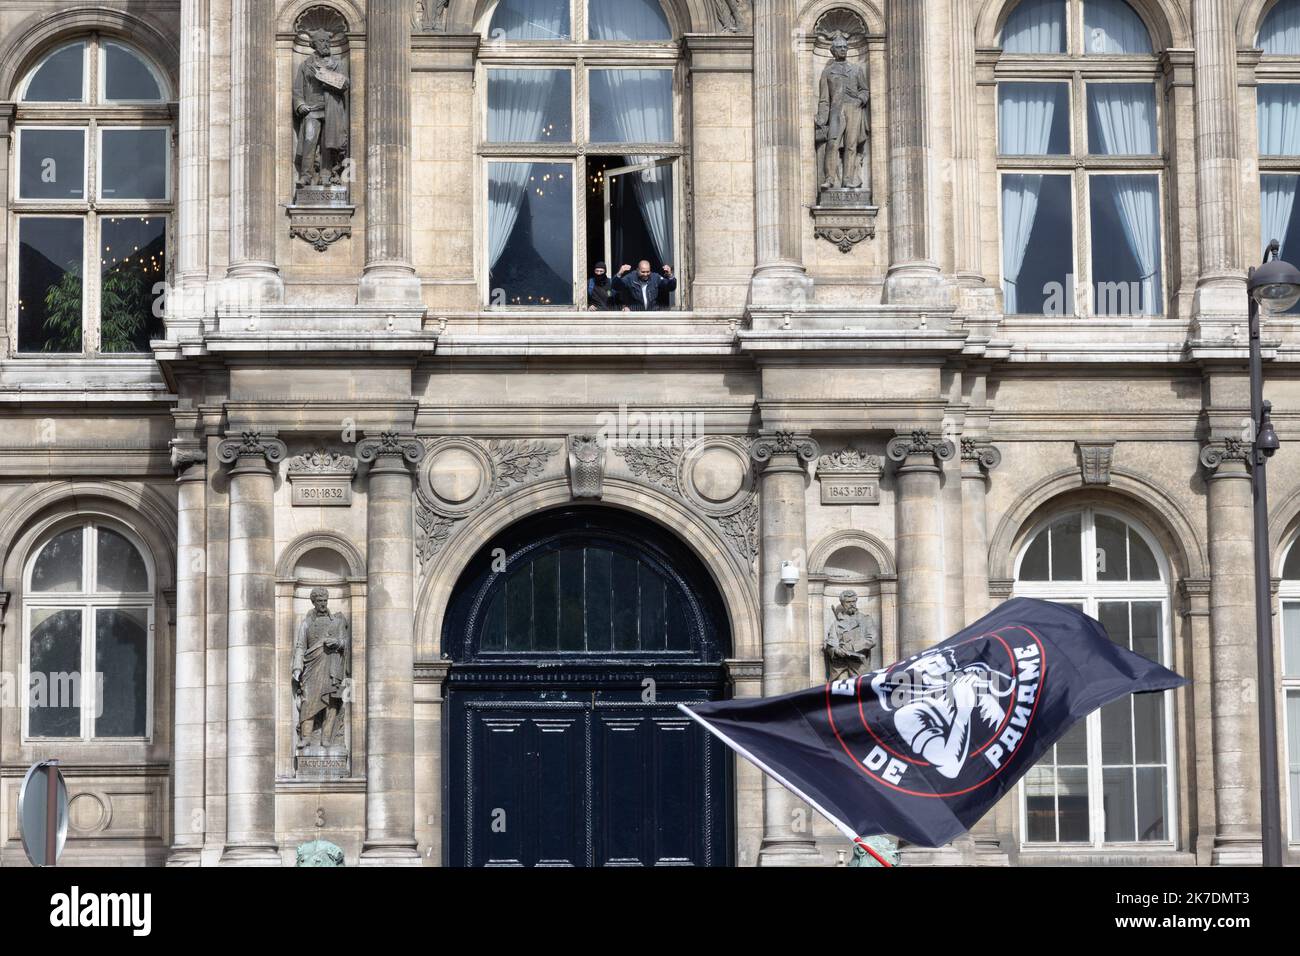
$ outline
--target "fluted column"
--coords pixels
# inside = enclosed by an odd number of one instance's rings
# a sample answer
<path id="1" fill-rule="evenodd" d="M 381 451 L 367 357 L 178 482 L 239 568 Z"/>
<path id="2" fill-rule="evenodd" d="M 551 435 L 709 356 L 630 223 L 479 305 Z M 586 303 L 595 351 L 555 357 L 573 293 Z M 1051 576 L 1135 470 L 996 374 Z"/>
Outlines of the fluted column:
<path id="1" fill-rule="evenodd" d="M 885 302 L 928 304 L 945 297 L 933 251 L 931 204 L 930 107 L 931 66 L 926 33 L 927 7 L 936 0 L 910 0 L 886 4 L 887 62 L 889 85 L 889 232 L 890 264 L 884 288 Z"/>
<path id="2" fill-rule="evenodd" d="M 975 438 L 962 438 L 961 444 L 962 523 L 963 527 L 963 567 L 965 602 L 965 624 L 969 625 L 990 611 L 988 588 L 988 540 L 986 507 L 987 487 L 987 474 L 1001 463 L 1001 453 L 993 445 Z M 1007 863 L 1007 857 L 1003 847 L 1009 844 L 1015 800 L 1013 795 L 1004 798 L 972 828 L 976 862 L 986 865 Z"/>
<path id="3" fill-rule="evenodd" d="M 275 629 L 273 513 L 274 476 L 270 466 L 283 458 L 286 451 L 283 441 L 247 431 L 238 438 L 228 438 L 217 447 L 220 461 L 232 464 L 229 481 L 229 523 L 227 645 L 227 799 L 226 844 L 220 861 L 222 865 L 278 865 L 280 861 L 275 841 Z"/>
<path id="4" fill-rule="evenodd" d="M 802 216 L 800 180 L 798 71 L 794 43 L 794 0 L 755 0 L 753 7 L 754 51 L 753 55 L 755 210 L 756 237 L 755 263 L 750 300 L 756 304 L 778 304 L 789 307 L 805 303 L 811 298 L 812 284 L 802 262 Z"/>
<path id="5" fill-rule="evenodd" d="M 424 456 L 422 443 L 386 431 L 377 438 L 368 438 L 357 444 L 358 460 L 370 463 L 367 488 L 366 739 L 366 824 L 362 865 L 420 865 L 415 836 L 415 754 L 413 476 L 411 466 Z"/>
<path id="6" fill-rule="evenodd" d="M 942 626 L 942 605 L 944 594 L 944 577 L 940 515 L 940 462 L 951 459 L 955 453 L 953 443 L 945 439 L 932 439 L 929 430 L 917 429 L 908 435 L 895 437 L 887 446 L 887 457 L 899 463 L 896 473 L 897 526 L 896 531 L 899 589 L 899 635 L 901 656 L 910 656 L 943 639 Z"/>
<path id="7" fill-rule="evenodd" d="M 980 151 L 976 86 L 974 4 L 968 0 L 950 0 L 952 57 L 950 66 L 952 129 L 952 208 L 954 239 L 953 244 L 955 273 L 965 284 L 980 285 L 984 282 L 980 259 L 979 203 L 979 167 Z"/>
<path id="8" fill-rule="evenodd" d="M 763 626 L 763 696 L 773 697 L 809 687 L 807 549 L 805 511 L 806 463 L 817 459 L 818 445 L 810 438 L 783 432 L 757 439 L 751 453 L 761 472 L 760 499 L 760 591 Z M 821 861 L 812 832 L 812 810 L 783 785 L 764 775 L 764 833 L 759 855 L 759 866 L 819 865 Z M 782 562 L 794 562 L 798 569 L 798 579 L 793 586 L 782 583 Z"/>
<path id="9" fill-rule="evenodd" d="M 174 442 L 171 455 L 173 468 L 178 471 L 176 601 L 176 622 L 174 636 L 173 805 L 173 838 L 167 866 L 198 866 L 206 832 L 205 809 L 206 634 L 205 629 L 206 552 L 205 496 L 206 484 L 206 454 L 195 445 Z"/>
<path id="10" fill-rule="evenodd" d="M 208 166 L 210 159 L 208 144 L 209 117 L 208 0 L 182 0 L 180 14 L 181 37 L 179 60 L 178 158 L 177 162 L 175 283 L 167 302 L 168 334 L 174 338 L 186 328 L 196 331 L 201 321 L 208 265 Z"/>
<path id="11" fill-rule="evenodd" d="M 1257 667 L 1254 629 L 1253 508 L 1250 475 L 1247 465 L 1248 444 L 1230 437 L 1207 445 L 1201 451 L 1201 463 L 1213 473 L 1208 476 L 1208 526 L 1210 579 L 1211 703 L 1213 718 L 1213 753 L 1216 818 L 1213 857 L 1214 864 L 1258 865 L 1262 859 L 1259 756 L 1257 730 Z"/>
<path id="12" fill-rule="evenodd" d="M 412 265 L 410 207 L 411 200 L 410 41 L 409 27 L 410 3 L 405 0 L 370 0 L 367 9 L 367 41 L 365 54 L 366 204 L 366 261 L 358 293 L 359 302 L 420 303 L 420 284 Z"/>
<path id="13" fill-rule="evenodd" d="M 231 0 L 230 62 L 231 80 L 229 259 L 226 296 L 239 308 L 283 301 L 283 283 L 275 263 L 276 210 L 275 201 L 275 178 L 277 113 L 271 106 L 275 100 L 275 0 Z"/>
<path id="14" fill-rule="evenodd" d="M 1238 151 L 1238 89 L 1233 0 L 1193 0 L 1194 91 L 1199 269 L 1195 305 L 1196 316 L 1216 314 L 1245 317 L 1245 280 L 1240 238 L 1240 161 Z M 1257 262 L 1262 251 L 1248 247 L 1247 261 Z"/>

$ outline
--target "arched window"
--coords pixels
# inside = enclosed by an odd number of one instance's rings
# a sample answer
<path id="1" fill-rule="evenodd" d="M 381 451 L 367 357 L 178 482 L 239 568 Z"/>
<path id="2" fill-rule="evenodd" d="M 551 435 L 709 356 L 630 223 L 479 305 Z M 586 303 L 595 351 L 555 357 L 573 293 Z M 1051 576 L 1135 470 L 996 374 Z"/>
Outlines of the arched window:
<path id="1" fill-rule="evenodd" d="M 27 690 L 24 735 L 28 739 L 148 738 L 151 733 L 151 684 L 155 605 L 152 567 L 145 551 L 127 530 L 93 519 L 60 526 L 36 547 L 26 569 L 24 600 L 24 686 Z"/>
<path id="2" fill-rule="evenodd" d="M 614 294 L 632 309 L 667 308 L 677 302 L 675 275 L 678 224 L 677 169 L 682 150 L 678 117 L 678 54 L 669 17 L 658 0 L 501 0 L 488 19 L 480 58 L 487 100 L 480 144 L 486 207 L 484 300 L 489 307 L 603 307 L 610 296 L 588 285 L 596 262 L 608 263 L 607 279 L 616 275 L 619 264 L 646 260 L 659 278 L 646 286 L 659 293 L 657 300 L 637 300 L 616 281 Z"/>
<path id="3" fill-rule="evenodd" d="M 93 35 L 57 47 L 43 56 L 19 83 L 15 124 L 17 167 L 11 205 L 16 234 L 18 292 L 11 315 L 11 349 L 19 353 L 143 353 L 162 332 L 160 297 L 167 274 L 167 226 L 172 194 L 171 126 L 166 79 L 142 53 L 119 40 Z"/>
<path id="4" fill-rule="evenodd" d="M 1274 238 L 1280 242 L 1280 257 L 1293 264 L 1300 262 L 1300 220 L 1295 203 L 1300 177 L 1300 0 L 1279 0 L 1263 18 L 1256 42 L 1264 54 L 1257 69 L 1257 115 L 1260 180 L 1260 245 L 1256 259 Z M 1300 312 L 1298 305 L 1291 312 Z"/>
<path id="5" fill-rule="evenodd" d="M 1134 844 L 1172 844 L 1175 835 L 1172 770 L 1173 748 L 1171 698 L 1168 693 L 1133 695 L 1103 707 L 1072 728 L 1026 776 L 1022 785 L 1022 840 L 1025 845 L 1076 844 L 1091 846 Z M 1042 598 L 1078 607 L 1101 622 L 1114 641 L 1150 659 L 1170 664 L 1168 583 L 1158 546 L 1146 531 L 1116 515 L 1088 507 L 1056 517 L 1034 532 L 1019 557 L 1014 594 Z"/>
<path id="6" fill-rule="evenodd" d="M 1287 757 L 1287 788 L 1289 811 L 1289 841 L 1300 845 L 1300 547 L 1293 543 L 1284 562 L 1279 594 L 1282 611 L 1283 655 L 1282 668 L 1283 680 L 1285 741 Z"/>
<path id="7" fill-rule="evenodd" d="M 1162 157 L 1158 63 L 1146 24 L 1124 0 L 1022 0 L 1005 20 L 1001 40 L 1003 56 L 998 65 L 998 149 L 1001 174 L 1002 264 L 1005 312 L 1026 315 L 1161 315 L 1165 306 L 1162 224 Z M 1076 222 L 1087 223 L 1088 242 L 1083 249 L 1075 249 Z"/>

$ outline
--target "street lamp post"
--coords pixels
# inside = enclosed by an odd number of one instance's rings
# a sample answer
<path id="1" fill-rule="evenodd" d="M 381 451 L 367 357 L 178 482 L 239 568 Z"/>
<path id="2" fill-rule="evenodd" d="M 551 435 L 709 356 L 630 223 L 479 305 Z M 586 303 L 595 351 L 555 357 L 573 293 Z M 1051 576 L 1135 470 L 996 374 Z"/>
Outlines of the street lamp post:
<path id="1" fill-rule="evenodd" d="M 1300 300 L 1300 270 L 1278 258 L 1279 242 L 1273 239 L 1266 248 L 1262 265 L 1249 271 L 1248 281 L 1249 305 L 1249 373 L 1252 429 L 1251 466 L 1254 530 L 1254 555 L 1260 739 L 1261 833 L 1264 866 L 1282 866 L 1280 782 L 1277 755 L 1277 730 L 1274 688 L 1275 680 L 1272 636 L 1266 464 L 1280 444 L 1270 417 L 1271 403 L 1263 401 L 1260 313 L 1261 307 L 1271 313 L 1284 312 Z"/>

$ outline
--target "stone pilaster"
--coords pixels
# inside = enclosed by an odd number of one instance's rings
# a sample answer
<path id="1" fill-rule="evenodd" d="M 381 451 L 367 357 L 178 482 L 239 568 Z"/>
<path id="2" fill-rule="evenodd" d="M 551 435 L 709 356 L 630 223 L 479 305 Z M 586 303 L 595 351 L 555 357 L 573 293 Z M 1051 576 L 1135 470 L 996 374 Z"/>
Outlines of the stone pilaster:
<path id="1" fill-rule="evenodd" d="M 974 4 L 966 0 L 950 0 L 951 56 L 950 66 L 952 133 L 952 186 L 953 246 L 955 272 L 962 284 L 983 285 L 984 279 L 980 265 L 979 194 L 979 173 L 980 151 L 976 86 Z"/>
<path id="2" fill-rule="evenodd" d="M 759 579 L 763 627 L 763 696 L 777 696 L 806 688 L 810 682 L 807 628 L 808 612 L 807 550 L 805 508 L 806 463 L 816 460 L 820 449 L 811 438 L 783 432 L 759 438 L 752 447 L 752 456 L 761 470 L 760 571 Z M 812 831 L 812 810 L 776 780 L 764 776 L 764 831 L 759 857 L 759 866 L 821 865 Z M 782 582 L 782 562 L 794 562 L 798 568 L 798 579 L 792 587 Z"/>
<path id="3" fill-rule="evenodd" d="M 357 296 L 361 303 L 387 302 L 417 304 L 421 301 L 420 284 L 412 265 L 410 207 L 411 203 L 410 4 L 407 0 L 370 0 L 367 7 L 366 86 L 365 122 L 366 134 L 366 261 Z"/>
<path id="4" fill-rule="evenodd" d="M 420 865 L 415 835 L 415 743 L 413 477 L 411 466 L 423 457 L 425 447 L 418 441 L 385 431 L 378 438 L 366 438 L 357 445 L 357 459 L 369 463 L 367 500 L 366 729 L 366 826 L 361 865 Z"/>
<path id="5" fill-rule="evenodd" d="M 972 624 L 991 609 L 988 593 L 988 539 L 986 501 L 987 491 L 987 475 L 1001 463 L 1001 452 L 991 444 L 976 438 L 962 438 L 960 445 L 960 461 L 962 490 L 963 566 L 966 624 Z M 972 830 L 976 862 L 985 865 L 1004 865 L 1008 862 L 1005 847 L 1010 845 L 1015 800 L 1003 798 Z"/>
<path id="6" fill-rule="evenodd" d="M 887 303 L 935 304 L 947 297 L 933 253 L 933 225 L 931 207 L 930 85 L 932 81 L 926 29 L 927 9 L 937 0 L 911 0 L 886 4 L 887 64 L 889 95 L 889 241 L 890 263 L 882 296 Z"/>
<path id="7" fill-rule="evenodd" d="M 1183 578 L 1178 585 L 1183 601 L 1181 612 L 1190 634 L 1190 668 L 1183 673 L 1192 681 L 1190 689 L 1191 715 L 1191 737 L 1182 751 L 1190 755 L 1202 753 L 1212 745 L 1214 733 L 1210 619 L 1211 580 Z M 1212 760 L 1193 759 L 1195 766 L 1192 782 L 1192 845 L 1198 866 L 1210 866 L 1214 858 L 1215 810 L 1215 779 Z"/>
<path id="8" fill-rule="evenodd" d="M 195 443 L 172 442 L 171 463 L 178 474 L 176 604 L 174 639 L 173 842 L 166 864 L 170 866 L 199 866 L 206 831 L 205 794 L 206 671 L 205 595 L 206 587 L 206 453 Z"/>
<path id="9" fill-rule="evenodd" d="M 1246 306 L 1240 235 L 1241 215 L 1239 187 L 1241 177 L 1238 150 L 1238 85 L 1234 3 L 1230 0 L 1193 0 L 1194 91 L 1199 272 L 1193 309 L 1198 322 L 1212 317 L 1243 319 Z M 1245 259 L 1257 262 L 1263 250 L 1250 250 Z"/>
<path id="10" fill-rule="evenodd" d="M 953 457 L 956 449 L 950 440 L 932 438 L 930 431 L 918 429 L 889 441 L 887 457 L 900 464 L 896 471 L 897 489 L 897 525 L 896 534 L 898 557 L 900 654 L 906 657 L 942 640 L 942 605 L 944 594 L 944 577 L 940 512 L 940 463 Z"/>
<path id="11" fill-rule="evenodd" d="M 229 264 L 225 296 L 236 309 L 281 302 L 285 291 L 275 260 L 276 211 L 275 200 L 275 178 L 277 113 L 270 107 L 275 101 L 275 0 L 232 0 L 230 44 L 231 69 L 230 186 Z"/>
<path id="12" fill-rule="evenodd" d="M 271 466 L 285 457 L 285 443 L 253 431 L 220 442 L 218 459 L 232 465 L 230 476 L 227 636 L 227 769 L 226 840 L 221 865 L 280 865 L 275 839 L 275 626 L 273 510 L 274 477 Z"/>
<path id="13" fill-rule="evenodd" d="M 444 749 L 443 740 L 446 700 L 445 685 L 451 666 L 450 659 L 416 663 L 414 670 L 415 765 L 418 771 L 415 799 L 415 813 L 417 846 L 422 864 L 428 866 L 441 866 L 443 857 L 443 823 L 445 808 L 443 797 Z"/>
<path id="14" fill-rule="evenodd" d="M 201 324 L 208 267 L 208 166 L 210 159 L 208 144 L 209 114 L 208 0 L 182 0 L 179 78 L 178 149 L 176 199 L 176 221 L 175 283 L 167 302 L 167 327 L 169 337 L 198 333 Z"/>
<path id="15" fill-rule="evenodd" d="M 759 864 L 764 833 L 764 799 L 767 776 L 747 760 L 735 760 L 736 861 L 738 867 L 751 867 Z M 728 679 L 731 683 L 733 699 L 758 698 L 763 696 L 764 661 L 760 660 L 729 659 L 725 661 Z"/>
<path id="16" fill-rule="evenodd" d="M 1210 584 L 1210 667 L 1215 805 L 1216 811 L 1213 864 L 1259 865 L 1262 855 L 1259 791 L 1260 772 L 1257 730 L 1257 668 L 1254 630 L 1253 509 L 1250 475 L 1247 465 L 1249 446 L 1239 439 L 1231 438 L 1206 444 L 1199 458 L 1211 474 L 1207 477 Z"/>
<path id="17" fill-rule="evenodd" d="M 802 259 L 802 214 L 800 181 L 798 72 L 793 31 L 795 16 L 794 0 L 755 0 L 753 7 L 753 50 L 755 210 L 755 266 L 751 288 L 751 302 L 757 305 L 776 304 L 795 306 L 807 303 L 812 297 L 812 283 L 805 271 Z"/>

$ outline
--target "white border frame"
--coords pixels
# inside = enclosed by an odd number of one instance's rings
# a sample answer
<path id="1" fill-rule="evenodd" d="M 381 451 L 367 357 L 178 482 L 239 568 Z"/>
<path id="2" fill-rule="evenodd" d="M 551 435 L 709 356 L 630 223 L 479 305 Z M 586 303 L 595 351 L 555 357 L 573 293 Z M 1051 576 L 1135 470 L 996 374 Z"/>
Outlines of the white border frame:
<path id="1" fill-rule="evenodd" d="M 95 44 L 95 37 L 86 35 L 56 46 L 45 54 L 29 69 L 19 85 L 16 100 L 17 106 L 40 106 L 69 107 L 90 105 L 90 53 Z M 80 101 L 28 100 L 27 94 L 30 83 L 49 58 L 70 47 L 78 44 L 82 46 L 82 89 Z"/>
<path id="2" fill-rule="evenodd" d="M 133 530 L 115 521 L 97 515 L 70 517 L 47 528 L 28 554 L 23 567 L 23 605 L 21 643 L 21 741 L 23 745 L 46 743 L 152 743 L 154 731 L 156 627 L 156 569 L 149 550 Z M 144 736 L 96 736 L 94 730 L 96 703 L 94 696 L 95 681 L 86 682 L 85 675 L 95 675 L 95 617 L 99 609 L 145 609 L 147 613 L 146 650 L 146 723 Z M 81 611 L 81 737 L 51 737 L 31 736 L 29 732 L 29 711 L 31 616 L 34 611 L 76 609 Z M 94 531 L 101 526 L 123 536 L 138 552 L 146 568 L 148 590 L 143 592 L 97 592 L 97 543 Z M 37 592 L 32 589 L 31 576 L 35 562 L 47 544 L 56 536 L 75 527 L 82 533 L 82 592 Z"/>
<path id="3" fill-rule="evenodd" d="M 165 77 L 147 55 L 137 48 L 117 40 L 101 35 L 97 37 L 96 50 L 99 60 L 98 75 L 95 106 L 155 106 L 164 105 L 171 100 L 171 91 Z M 106 91 L 107 57 L 104 50 L 109 44 L 127 52 L 141 62 L 154 80 L 160 92 L 159 99 L 108 99 Z"/>
<path id="4" fill-rule="evenodd" d="M 139 206 L 145 204 L 170 204 L 173 200 L 173 190 L 171 128 L 165 125 L 145 124 L 105 125 L 97 122 L 95 129 L 96 134 L 95 138 L 96 202 L 106 204 L 113 209 L 119 206 Z M 103 172 L 104 142 L 104 133 L 116 131 L 156 131 L 163 134 L 164 148 L 164 196 L 160 198 L 152 197 L 107 197 L 103 196 L 104 178 Z"/>
<path id="5" fill-rule="evenodd" d="M 1014 562 L 1015 582 L 1012 595 L 1083 604 L 1084 612 L 1095 617 L 1099 601 L 1160 602 L 1161 637 L 1160 642 L 1161 658 L 1167 667 L 1173 658 L 1170 566 L 1162 548 L 1148 530 L 1132 518 L 1106 508 L 1089 505 L 1056 512 L 1040 520 L 1026 537 Z M 1160 580 L 1097 582 L 1095 561 L 1085 561 L 1082 581 L 1020 581 L 1021 565 L 1030 546 L 1054 522 L 1075 513 L 1082 515 L 1081 546 L 1084 556 L 1095 552 L 1095 517 L 1100 514 L 1118 520 L 1142 539 L 1156 559 Z M 1106 842 L 1104 838 L 1103 771 L 1100 746 L 1101 722 L 1099 709 L 1086 716 L 1089 795 L 1089 843 L 1031 842 L 1027 840 L 1025 779 L 1017 784 L 1018 839 L 1022 851 L 1057 853 L 1106 850 L 1171 852 L 1177 850 L 1179 830 L 1178 809 L 1179 773 L 1172 691 L 1164 691 L 1165 752 L 1167 756 L 1166 795 L 1167 840 L 1159 841 Z"/>
<path id="6" fill-rule="evenodd" d="M 23 122 L 15 124 L 15 172 L 11 197 L 15 203 L 28 203 L 50 205 L 88 205 L 91 184 L 88 172 L 90 164 L 90 125 L 44 124 Z M 59 131 L 80 132 L 82 141 L 82 161 L 80 165 L 82 178 L 81 197 L 27 197 L 20 194 L 23 172 L 23 146 L 27 131 Z"/>

